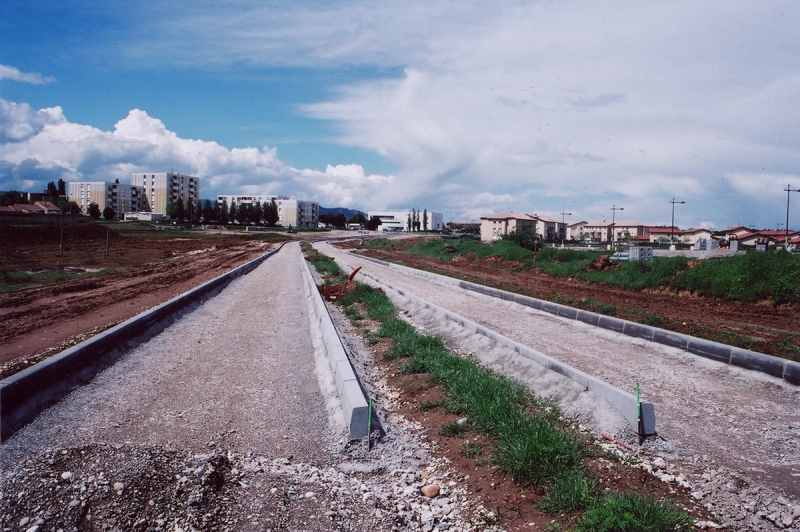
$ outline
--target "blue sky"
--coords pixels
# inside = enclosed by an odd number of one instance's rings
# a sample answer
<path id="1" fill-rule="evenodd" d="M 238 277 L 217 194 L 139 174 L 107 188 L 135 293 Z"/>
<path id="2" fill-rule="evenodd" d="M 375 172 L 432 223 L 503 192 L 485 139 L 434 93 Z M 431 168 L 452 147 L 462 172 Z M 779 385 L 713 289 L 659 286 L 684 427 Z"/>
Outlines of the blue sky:
<path id="1" fill-rule="evenodd" d="M 275 193 L 359 209 L 426 208 L 460 221 L 507 209 L 554 216 L 565 210 L 586 221 L 608 219 L 612 205 L 625 207 L 623 218 L 668 225 L 673 197 L 687 202 L 674 211 L 677 225 L 721 228 L 740 224 L 772 229 L 785 221 L 786 185 L 800 186 L 800 6 L 795 2 L 534 2 L 270 2 L 20 1 L 0 2 L 0 189 L 41 190 L 50 179 L 128 181 L 131 171 L 176 171 L 201 176 L 201 196 L 241 192 Z M 793 195 L 790 228 L 800 228 L 800 194 Z"/>

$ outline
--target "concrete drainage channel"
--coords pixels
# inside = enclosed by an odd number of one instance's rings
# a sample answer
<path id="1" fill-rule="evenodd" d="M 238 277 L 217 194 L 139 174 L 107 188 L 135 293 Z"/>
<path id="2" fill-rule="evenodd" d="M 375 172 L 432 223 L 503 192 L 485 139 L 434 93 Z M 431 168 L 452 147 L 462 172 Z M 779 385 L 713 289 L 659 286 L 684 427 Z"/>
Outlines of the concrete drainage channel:
<path id="1" fill-rule="evenodd" d="M 62 398 L 75 388 L 90 381 L 94 376 L 112 363 L 143 336 L 152 336 L 155 329 L 165 327 L 164 322 L 200 299 L 217 293 L 233 280 L 252 271 L 265 260 L 279 251 L 284 245 L 280 244 L 277 248 L 164 303 L 146 311 L 92 338 L 70 348 L 0 382 L 0 441 L 4 441 L 46 408 Z"/>
<path id="2" fill-rule="evenodd" d="M 380 286 L 391 290 L 413 302 L 431 311 L 456 323 L 474 333 L 480 334 L 514 351 L 548 369 L 556 372 L 574 381 L 605 400 L 629 422 L 633 430 L 643 436 L 656 434 L 655 408 L 651 402 L 638 402 L 635 396 L 527 346 L 514 341 L 461 316 L 394 287 L 363 271 L 360 273 Z M 343 263 L 346 268 L 353 269 L 349 264 Z M 640 424 L 639 403 L 641 406 L 641 424 Z M 383 261 L 375 261 L 386 265 Z"/>
<path id="3" fill-rule="evenodd" d="M 312 317 L 316 319 L 321 331 L 324 345 L 334 377 L 336 386 L 344 412 L 350 440 L 365 438 L 369 433 L 369 411 L 368 404 L 350 362 L 349 358 L 312 276 L 308 262 L 304 260 L 303 276 L 312 299 L 310 306 L 312 310 Z"/>
<path id="4" fill-rule="evenodd" d="M 579 321 L 598 327 L 634 337 L 677 348 L 699 356 L 745 369 L 761 372 L 782 379 L 791 384 L 800 385 L 800 363 L 691 336 L 571 307 L 444 276 L 411 268 L 360 255 L 359 258 L 421 277 L 433 279 L 437 281 L 505 300 L 514 302 L 561 317 Z"/>

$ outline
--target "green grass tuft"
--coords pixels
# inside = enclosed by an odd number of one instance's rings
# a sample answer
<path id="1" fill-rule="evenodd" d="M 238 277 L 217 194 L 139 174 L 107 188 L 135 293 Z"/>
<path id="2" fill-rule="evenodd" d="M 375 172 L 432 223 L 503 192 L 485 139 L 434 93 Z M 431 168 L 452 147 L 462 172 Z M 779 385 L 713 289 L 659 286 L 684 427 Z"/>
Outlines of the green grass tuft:
<path id="1" fill-rule="evenodd" d="M 693 529 L 693 520 L 684 512 L 669 504 L 658 501 L 651 497 L 630 493 L 612 493 L 599 500 L 597 504 L 588 509 L 584 516 L 578 523 L 577 532 L 687 532 Z"/>

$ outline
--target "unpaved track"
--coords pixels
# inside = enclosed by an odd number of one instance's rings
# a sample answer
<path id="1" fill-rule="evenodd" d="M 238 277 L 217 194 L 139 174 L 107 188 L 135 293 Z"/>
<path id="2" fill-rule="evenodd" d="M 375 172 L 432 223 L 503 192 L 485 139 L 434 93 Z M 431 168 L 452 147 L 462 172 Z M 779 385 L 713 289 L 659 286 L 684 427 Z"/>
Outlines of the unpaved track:
<path id="1" fill-rule="evenodd" d="M 128 442 L 211 453 L 218 445 L 239 453 L 253 452 L 266 457 L 292 457 L 315 463 L 329 456 L 334 437 L 318 381 L 301 272 L 302 260 L 297 244 L 290 244 L 249 274 L 232 282 L 224 291 L 126 355 L 123 359 L 40 416 L 3 445 L 4 460 L 17 455 L 21 456 L 49 447 L 76 447 L 93 442 Z"/>
<path id="2" fill-rule="evenodd" d="M 629 337 L 537 311 L 524 306 L 456 288 L 393 270 L 342 252 L 326 244 L 318 244 L 321 252 L 341 259 L 353 266 L 363 266 L 365 272 L 389 284 L 456 313 L 606 381 L 622 389 L 633 391 L 635 383 L 641 383 L 643 399 L 655 403 L 658 433 L 675 445 L 673 456 L 689 470 L 697 472 L 707 468 L 723 466 L 740 471 L 755 483 L 784 493 L 796 501 L 800 498 L 800 388 L 759 373 L 734 368 L 698 357 L 673 348 Z"/>

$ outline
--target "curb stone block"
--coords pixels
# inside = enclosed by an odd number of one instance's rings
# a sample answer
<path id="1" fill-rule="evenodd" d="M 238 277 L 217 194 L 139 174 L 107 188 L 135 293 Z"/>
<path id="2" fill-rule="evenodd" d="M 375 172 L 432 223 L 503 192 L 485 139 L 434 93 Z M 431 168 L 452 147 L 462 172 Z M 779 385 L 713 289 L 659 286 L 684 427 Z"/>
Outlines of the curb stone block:
<path id="1" fill-rule="evenodd" d="M 653 337 L 653 331 L 652 327 L 639 324 L 632 322 L 626 322 L 624 325 L 624 334 L 629 336 L 648 340 L 652 341 Z"/>
<path id="2" fill-rule="evenodd" d="M 785 366 L 783 378 L 788 382 L 800 386 L 800 363 L 793 361 L 788 361 Z"/>
<path id="3" fill-rule="evenodd" d="M 731 363 L 731 347 L 726 345 L 713 342 L 701 339 L 691 338 L 688 344 L 688 351 L 691 353 L 702 356 L 709 359 L 725 363 Z"/>
<path id="4" fill-rule="evenodd" d="M 785 373 L 785 369 L 791 361 L 738 348 L 732 347 L 730 350 L 730 364 L 747 369 L 758 371 L 780 378 L 784 378 Z"/>
<path id="5" fill-rule="evenodd" d="M 605 329 L 624 334 L 625 321 L 620 319 L 604 315 L 600 315 L 598 321 L 598 326 Z"/>
<path id="6" fill-rule="evenodd" d="M 688 348 L 689 337 L 680 333 L 676 333 L 662 329 L 654 329 L 653 340 L 655 342 L 685 350 Z"/>
<path id="7" fill-rule="evenodd" d="M 581 310 L 579 310 L 577 314 L 577 320 L 592 326 L 598 326 L 599 320 L 599 315 L 594 313 Z"/>

